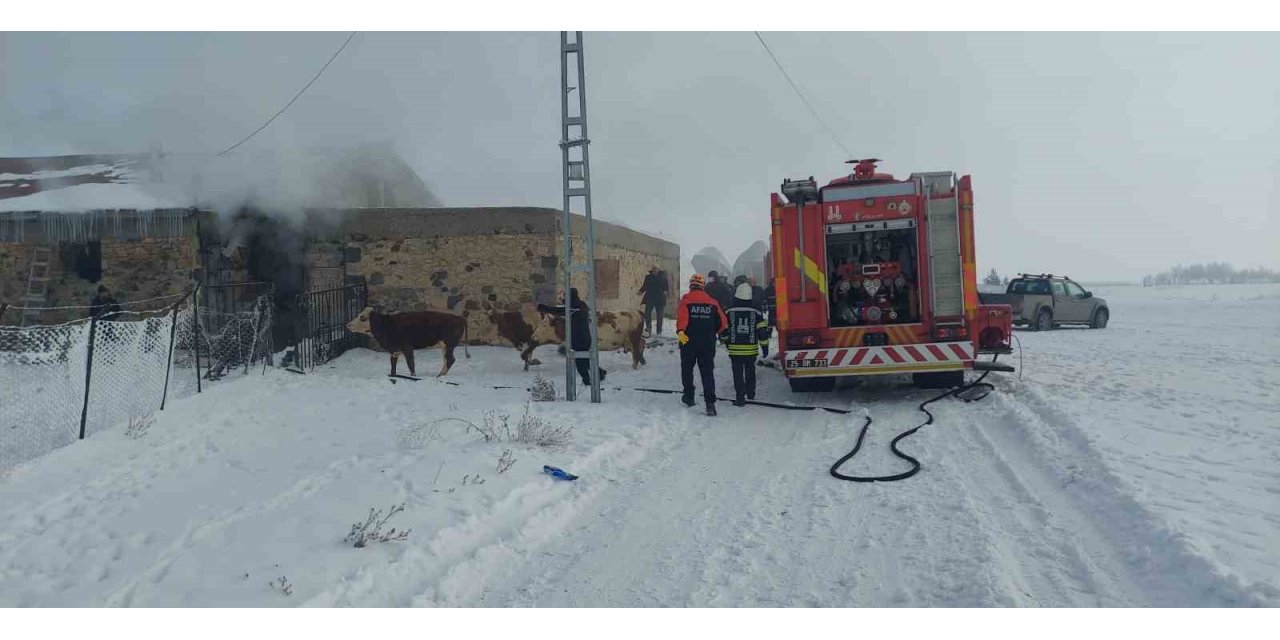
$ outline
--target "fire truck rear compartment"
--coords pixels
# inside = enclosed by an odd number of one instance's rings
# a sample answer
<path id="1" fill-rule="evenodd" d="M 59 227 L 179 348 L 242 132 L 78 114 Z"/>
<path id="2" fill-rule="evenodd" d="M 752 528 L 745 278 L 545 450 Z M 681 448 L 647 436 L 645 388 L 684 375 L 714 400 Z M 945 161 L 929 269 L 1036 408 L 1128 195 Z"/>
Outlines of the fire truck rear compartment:
<path id="1" fill-rule="evenodd" d="M 829 327 L 842 327 L 908 324 L 920 322 L 917 230 L 913 219 L 900 219 L 870 223 L 827 224 L 826 248 L 829 288 Z"/>

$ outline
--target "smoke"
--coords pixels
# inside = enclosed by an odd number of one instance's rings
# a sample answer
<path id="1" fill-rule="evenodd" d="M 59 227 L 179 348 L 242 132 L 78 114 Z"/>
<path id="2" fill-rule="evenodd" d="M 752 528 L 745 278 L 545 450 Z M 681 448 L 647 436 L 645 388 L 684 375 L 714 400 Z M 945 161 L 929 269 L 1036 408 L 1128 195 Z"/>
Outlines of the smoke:
<path id="1" fill-rule="evenodd" d="M 213 211 L 225 218 L 247 208 L 296 224 L 307 221 L 306 211 L 316 209 L 338 209 L 373 206 L 439 206 L 439 200 L 400 162 L 389 144 L 369 144 L 348 148 L 315 147 L 304 149 L 285 148 L 222 156 L 169 154 L 158 162 L 163 183 L 172 193 L 177 190 L 184 205 Z"/>
<path id="2" fill-rule="evenodd" d="M 343 40 L 346 34 L 322 33 L 0 33 L 0 156 L 28 157 L 73 154 L 142 154 L 161 148 L 164 157 L 148 165 L 160 178 L 139 171 L 132 189 L 87 189 L 82 198 L 61 198 L 66 210 L 110 207 L 109 193 L 135 194 L 127 204 L 209 208 L 225 219 L 248 207 L 295 224 L 305 221 L 305 209 L 378 205 L 388 195 L 402 207 L 440 204 L 431 193 L 383 193 L 370 183 L 404 183 L 403 169 L 420 159 L 418 151 L 427 145 L 405 125 L 409 113 L 428 115 L 431 104 L 401 91 L 413 73 L 397 63 L 411 38 L 359 34 L 322 77 L 285 113 L 241 147 L 223 157 L 214 154 L 246 136 L 289 101 Z M 100 206 L 76 206 L 79 199 L 98 201 Z M 381 156 L 407 157 L 409 162 L 389 162 Z"/>

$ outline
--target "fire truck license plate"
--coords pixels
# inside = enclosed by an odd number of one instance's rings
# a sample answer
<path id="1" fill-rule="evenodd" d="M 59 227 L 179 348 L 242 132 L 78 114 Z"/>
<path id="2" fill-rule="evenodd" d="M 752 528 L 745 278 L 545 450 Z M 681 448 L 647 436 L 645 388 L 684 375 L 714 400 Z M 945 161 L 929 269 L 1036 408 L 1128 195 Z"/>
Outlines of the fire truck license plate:
<path id="1" fill-rule="evenodd" d="M 787 362 L 787 368 L 828 367 L 828 359 L 794 359 Z"/>

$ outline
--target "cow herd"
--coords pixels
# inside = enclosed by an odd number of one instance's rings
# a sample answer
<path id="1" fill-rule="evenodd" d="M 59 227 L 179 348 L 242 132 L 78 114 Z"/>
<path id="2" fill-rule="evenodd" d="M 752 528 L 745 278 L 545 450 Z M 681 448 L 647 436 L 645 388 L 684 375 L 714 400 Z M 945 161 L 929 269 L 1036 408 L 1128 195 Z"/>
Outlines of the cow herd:
<path id="1" fill-rule="evenodd" d="M 464 317 L 439 311 L 384 313 L 367 306 L 358 316 L 347 324 L 347 331 L 370 336 L 390 354 L 391 375 L 395 377 L 398 358 L 403 355 L 411 375 L 415 375 L 414 350 L 439 345 L 444 355 L 442 367 L 436 377 L 446 375 L 455 361 L 454 352 L 459 343 L 467 353 L 467 322 Z M 488 311 L 488 318 L 496 328 L 499 340 L 518 349 L 525 371 L 532 365 L 542 364 L 533 355 L 535 348 L 545 345 L 560 344 L 564 341 L 564 318 L 540 312 L 534 305 L 527 304 L 514 311 Z M 643 317 L 640 311 L 605 312 L 595 313 L 599 349 L 603 351 L 620 349 L 631 354 L 633 369 L 646 363 L 644 357 Z"/>

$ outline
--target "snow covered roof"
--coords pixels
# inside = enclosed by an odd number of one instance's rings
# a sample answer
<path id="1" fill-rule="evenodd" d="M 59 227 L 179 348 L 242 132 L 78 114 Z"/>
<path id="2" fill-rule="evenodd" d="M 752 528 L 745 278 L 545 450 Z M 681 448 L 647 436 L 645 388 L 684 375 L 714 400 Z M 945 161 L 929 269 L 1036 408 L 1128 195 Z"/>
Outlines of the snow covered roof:
<path id="1" fill-rule="evenodd" d="M 42 192 L 83 184 L 120 184 L 134 181 L 137 165 L 146 157 L 138 155 L 70 155 L 64 156 L 17 158 L 0 158 L 0 200 L 28 196 Z"/>
<path id="2" fill-rule="evenodd" d="M 137 210 L 196 207 L 233 208 L 252 203 L 262 208 L 295 207 L 433 206 L 441 204 L 419 176 L 387 145 L 366 145 L 352 148 L 237 154 L 220 157 L 203 154 L 150 154 L 78 155 L 0 159 L 0 211 L 39 211 L 67 213 L 119 209 Z"/>
<path id="3" fill-rule="evenodd" d="M 162 189 L 147 189 L 145 185 L 107 183 L 109 184 L 85 183 L 62 188 L 46 189 L 28 196 L 0 200 L 0 212 L 36 211 L 76 213 L 98 210 L 122 209 L 145 210 L 190 207 L 190 201 L 183 203 L 177 194 L 167 193 Z"/>
<path id="4" fill-rule="evenodd" d="M 143 154 L 119 155 L 79 155 L 21 158 L 0 158 L 0 211 L 86 211 L 98 209 L 149 209 L 184 206 L 176 196 L 162 188 L 147 188 L 142 183 L 148 180 L 148 156 Z"/>

